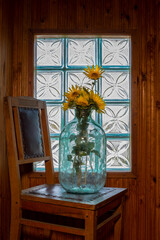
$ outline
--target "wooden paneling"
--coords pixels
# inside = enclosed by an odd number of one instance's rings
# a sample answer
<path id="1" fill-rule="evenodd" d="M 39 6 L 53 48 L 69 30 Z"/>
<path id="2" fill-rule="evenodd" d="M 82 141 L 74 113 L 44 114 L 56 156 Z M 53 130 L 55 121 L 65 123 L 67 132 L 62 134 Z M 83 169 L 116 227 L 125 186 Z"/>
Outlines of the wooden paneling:
<path id="1" fill-rule="evenodd" d="M 0 215 L 1 213 L 0 220 L 0 239 L 8 239 L 9 233 L 10 210 L 10 190 L 9 186 L 8 167 L 6 155 L 5 136 L 3 110 L 3 98 L 4 96 L 12 94 L 12 86 L 11 82 L 12 78 L 12 48 L 13 44 L 12 39 L 12 35 L 13 31 L 11 26 L 12 10 L 12 4 L 9 0 L 3 1 L 1 0 L 0 3 Z"/>
<path id="2" fill-rule="evenodd" d="M 160 40 L 160 26 L 159 21 L 156 21 L 156 48 L 155 50 L 157 54 L 156 53 L 155 70 L 156 68 L 155 75 L 155 85 L 156 105 L 156 148 L 156 176 L 155 180 L 156 184 L 156 214 L 155 231 L 156 235 L 154 239 L 159 240 L 160 236 L 160 193 L 160 66 L 160 44 L 159 46 Z M 157 19 L 160 19 L 160 2 L 157 0 L 156 3 L 156 9 Z"/>
<path id="3" fill-rule="evenodd" d="M 134 84 L 137 84 L 137 90 L 132 94 L 137 95 L 137 106 L 136 111 L 137 125 L 133 132 L 137 139 L 137 144 L 132 146 L 137 147 L 136 164 L 136 174 L 135 178 L 127 176 L 112 178 L 111 174 L 106 182 L 106 186 L 115 187 L 128 187 L 129 190 L 126 199 L 123 230 L 123 240 L 159 240 L 160 238 L 160 176 L 160 151 L 158 147 L 160 144 L 160 76 L 160 49 L 159 45 L 160 39 L 160 0 L 144 0 L 106 0 L 50 0 L 46 1 L 42 0 L 14 0 L 14 8 L 10 8 L 1 1 L 0 28 L 1 35 L 0 76 L 0 109 L 2 109 L 3 96 L 10 94 L 15 96 L 22 95 L 32 95 L 33 77 L 33 33 L 59 33 L 63 34 L 72 33 L 105 34 L 118 32 L 125 33 L 135 32 L 136 40 L 133 51 L 137 62 L 136 69 L 133 69 L 133 78 Z M 5 141 L 3 137 L 0 143 L 0 198 L 0 211 L 3 204 L 7 198 L 5 205 L 5 209 L 9 209 L 9 195 L 8 172 L 5 154 Z M 44 174 L 36 176 L 36 175 L 24 180 L 24 186 L 33 185 L 38 182 L 40 184 L 44 182 Z M 2 214 L 0 237 L 9 224 L 9 213 L 7 213 L 5 227 L 3 221 L 4 216 Z M 0 133 L 4 137 L 4 124 L 2 115 L 0 115 Z M 13 39 L 10 26 L 14 24 Z M 13 47 L 13 65 L 11 61 L 12 53 Z M 39 233 L 30 229 L 35 235 Z M 14 17 L 11 23 L 12 13 L 13 11 Z M 132 101 L 134 104 L 134 96 L 132 96 Z M 9 4 L 9 0 L 5 1 Z"/>

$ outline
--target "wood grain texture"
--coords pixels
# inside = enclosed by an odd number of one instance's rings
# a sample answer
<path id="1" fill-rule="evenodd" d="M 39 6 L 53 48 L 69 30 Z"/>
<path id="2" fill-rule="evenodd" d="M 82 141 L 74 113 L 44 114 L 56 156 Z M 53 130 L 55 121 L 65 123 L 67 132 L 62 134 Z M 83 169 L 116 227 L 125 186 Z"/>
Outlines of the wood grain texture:
<path id="1" fill-rule="evenodd" d="M 155 90 L 156 104 L 155 102 L 156 108 L 156 135 L 155 133 L 156 139 L 156 176 L 154 179 L 156 186 L 156 209 L 155 228 L 155 239 L 158 240 L 160 237 L 160 193 L 160 67 L 159 69 L 160 61 L 160 50 L 159 46 L 160 38 L 160 26 L 158 21 L 156 21 L 155 24 L 156 29 L 155 32 L 157 38 L 156 39 L 156 45 L 155 52 L 156 50 L 155 67 L 156 71 L 155 72 Z M 155 12 L 157 16 L 157 19 L 160 19 L 160 2 L 157 0 L 156 1 L 156 7 Z"/>
<path id="2" fill-rule="evenodd" d="M 88 0 L 54 0 L 42 1 L 34 0 L 14 1 L 14 8 L 10 7 L 11 1 L 7 0 L 5 2 L 1 0 L 0 19 L 1 47 L 0 64 L 0 111 L 2 108 L 2 115 L 0 115 L 0 131 L 2 136 L 4 136 L 3 106 L 3 96 L 8 95 L 28 95 L 32 96 L 33 92 L 33 32 L 52 33 L 62 33 L 104 34 L 120 32 L 121 33 L 129 33 L 135 31 L 136 35 L 136 41 L 133 47 L 134 60 L 136 58 L 136 70 L 133 69 L 132 81 L 137 87 L 132 93 L 133 98 L 132 103 L 136 98 L 136 102 L 137 107 L 134 113 L 136 121 L 136 126 L 132 127 L 132 132 L 137 141 L 133 143 L 133 155 L 136 151 L 136 159 L 135 176 L 126 175 L 122 176 L 109 174 L 109 177 L 106 182 L 106 186 L 111 187 L 127 187 L 129 190 L 126 197 L 126 203 L 124 210 L 123 240 L 139 240 L 160 239 L 160 152 L 159 148 L 160 144 L 160 52 L 159 44 L 160 40 L 160 4 L 159 0 L 133 0 L 129 1 L 125 0 L 102 0 L 98 1 Z M 0 146 L 0 209 L 9 209 L 10 195 L 8 179 L 8 169 L 5 154 L 5 141 L 3 137 Z M 45 175 L 33 175 L 23 181 L 23 186 L 32 186 L 44 183 Z M 4 226 L 2 219 L 1 221 L 0 238 L 9 224 L 9 217 L 6 216 L 7 221 Z M 26 228 L 26 237 L 29 230 L 36 237 L 40 231 Z M 55 233 L 54 239 L 64 239 Z M 50 236 L 48 232 L 44 232 L 44 236 Z M 9 27 L 14 23 L 14 28 Z M 71 239 L 67 235 L 65 239 Z M 13 63 L 12 60 L 12 49 L 13 51 Z M 58 183 L 58 178 L 56 174 L 56 180 Z M 8 238 L 3 236 L 4 240 Z"/>
<path id="3" fill-rule="evenodd" d="M 12 5 L 9 0 L 3 1 L 1 0 L 0 3 L 0 214 L 1 212 L 0 221 L 0 239 L 8 239 L 9 234 L 10 208 L 10 190 L 8 174 L 8 167 L 6 153 L 5 136 L 4 121 L 3 98 L 4 96 L 12 94 L 12 86 L 11 82 L 12 78 L 12 56 L 13 44 L 12 40 L 13 36 L 13 32 L 11 28 L 10 29 L 11 23 L 11 19 L 13 18 Z"/>

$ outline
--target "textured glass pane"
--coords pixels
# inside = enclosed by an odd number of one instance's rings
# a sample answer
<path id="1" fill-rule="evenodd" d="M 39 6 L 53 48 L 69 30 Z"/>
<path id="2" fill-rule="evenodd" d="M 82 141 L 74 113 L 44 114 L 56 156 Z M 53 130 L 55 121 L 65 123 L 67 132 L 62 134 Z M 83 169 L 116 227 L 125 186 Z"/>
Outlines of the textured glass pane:
<path id="1" fill-rule="evenodd" d="M 106 113 L 104 114 L 102 114 L 102 126 L 105 132 L 108 133 L 113 133 L 117 134 L 122 133 L 129 133 L 130 128 L 129 123 L 130 123 L 129 114 L 129 105 L 108 105 L 110 106 L 106 106 L 105 111 L 106 109 Z"/>
<path id="2" fill-rule="evenodd" d="M 120 69 L 121 66 L 130 67 L 131 63 L 130 39 L 126 37 L 124 38 L 119 37 L 97 38 L 85 38 L 66 38 L 66 42 L 63 38 L 41 38 L 36 40 L 35 49 L 35 74 L 36 78 L 35 91 L 35 97 L 44 100 L 49 100 L 47 108 L 50 132 L 51 136 L 51 143 L 54 165 L 55 169 L 58 170 L 59 148 L 59 142 L 58 137 L 62 129 L 64 120 L 62 106 L 64 99 L 64 84 L 67 90 L 73 85 L 85 86 L 91 90 L 91 80 L 86 77 L 81 69 L 88 65 L 90 66 L 98 64 L 110 68 L 104 72 L 101 80 L 96 82 L 96 89 L 103 97 L 107 101 L 106 112 L 99 119 L 94 111 L 92 114 L 92 118 L 99 121 L 108 136 L 107 143 L 107 165 L 109 170 L 122 170 L 130 168 L 130 143 L 129 139 L 121 138 L 119 134 L 130 134 L 130 105 L 127 103 L 130 98 L 130 71 L 125 68 Z M 65 112 L 65 124 L 74 118 L 74 110 L 70 110 Z M 44 162 L 36 163 L 35 164 L 37 171 L 42 171 L 45 169 Z M 115 101 L 108 104 L 108 100 Z M 64 66 L 64 59 L 66 60 L 66 65 Z M 113 68 L 117 66 L 119 67 L 117 69 Z M 65 66 L 70 68 L 67 70 Z M 52 68 L 55 70 L 47 70 Z M 58 105 L 57 101 L 61 104 Z"/>
<path id="3" fill-rule="evenodd" d="M 131 167 L 130 160 L 130 143 L 128 140 L 118 139 L 108 139 L 107 144 L 107 168 L 110 169 L 124 169 L 129 168 Z"/>
<path id="4" fill-rule="evenodd" d="M 40 39 L 38 40 L 37 41 L 37 54 L 36 65 L 39 66 L 61 66 L 62 64 L 62 40 L 60 39 Z"/>
<path id="5" fill-rule="evenodd" d="M 35 95 L 39 99 L 56 100 L 58 100 L 62 98 L 62 93 L 61 95 L 62 89 L 62 72 L 48 71 L 39 71 L 37 72 L 36 81 L 37 87 Z"/>
<path id="6" fill-rule="evenodd" d="M 67 71 L 68 83 L 68 89 L 73 85 L 75 86 L 76 85 L 85 87 L 91 89 L 92 83 L 93 81 L 89 79 L 89 78 L 84 75 L 82 71 L 69 71 L 68 73 Z"/>
<path id="7" fill-rule="evenodd" d="M 128 71 L 120 71 L 116 72 L 112 71 L 106 71 L 103 73 L 102 82 L 102 94 L 103 98 L 107 100 L 112 99 L 129 99 L 130 95 L 130 90 L 129 85 L 130 79 L 130 75 Z"/>
<path id="8" fill-rule="evenodd" d="M 49 125 L 49 129 L 51 134 L 56 134 L 61 132 L 61 122 L 62 124 L 61 116 L 62 106 L 60 105 L 48 105 L 47 107 L 48 117 Z"/>
<path id="9" fill-rule="evenodd" d="M 75 115 L 75 110 L 71 109 L 69 110 L 68 111 L 68 122 L 72 121 L 74 119 Z"/>
<path id="10" fill-rule="evenodd" d="M 42 161 L 40 162 L 32 163 L 34 164 L 33 167 L 34 165 L 34 170 L 37 171 L 43 171 L 41 172 L 45 171 L 45 163 L 46 162 Z"/>
<path id="11" fill-rule="evenodd" d="M 68 42 L 68 66 L 75 66 L 80 65 L 78 66 L 94 65 L 95 63 L 95 39 L 69 39 Z"/>
<path id="12" fill-rule="evenodd" d="M 102 42 L 102 65 L 105 66 L 112 65 L 110 66 L 122 65 L 122 66 L 126 65 L 130 65 L 129 46 L 129 39 L 110 39 L 112 38 L 104 39 L 103 37 Z"/>
<path id="13" fill-rule="evenodd" d="M 59 165 L 59 139 L 53 138 L 51 138 L 51 146 L 53 161 L 55 171 L 57 169 L 58 171 Z"/>

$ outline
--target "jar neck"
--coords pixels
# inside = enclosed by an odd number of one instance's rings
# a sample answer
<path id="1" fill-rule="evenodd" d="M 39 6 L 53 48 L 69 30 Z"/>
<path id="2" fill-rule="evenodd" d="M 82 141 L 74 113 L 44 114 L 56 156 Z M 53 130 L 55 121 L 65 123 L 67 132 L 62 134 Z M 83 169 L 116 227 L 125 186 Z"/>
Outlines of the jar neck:
<path id="1" fill-rule="evenodd" d="M 91 110 L 89 109 L 82 109 L 76 108 L 75 112 L 75 116 L 79 119 L 77 120 L 82 120 L 86 119 L 86 120 L 91 117 Z"/>

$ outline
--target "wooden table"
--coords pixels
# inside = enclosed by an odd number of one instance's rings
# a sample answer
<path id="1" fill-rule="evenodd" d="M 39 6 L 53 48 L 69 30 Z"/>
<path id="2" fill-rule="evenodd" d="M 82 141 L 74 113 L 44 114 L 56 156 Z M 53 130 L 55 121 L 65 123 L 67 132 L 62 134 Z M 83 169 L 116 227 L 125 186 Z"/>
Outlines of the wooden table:
<path id="1" fill-rule="evenodd" d="M 54 231 L 65 236 L 66 233 L 71 235 L 70 239 L 75 239 L 76 235 L 80 237 L 76 239 L 95 240 L 102 240 L 109 239 L 120 240 L 121 238 L 122 207 L 125 194 L 127 191 L 127 189 L 121 188 L 111 188 L 105 187 L 101 189 L 98 193 L 92 194 L 77 194 L 67 193 L 59 184 L 51 185 L 45 184 L 43 185 L 37 186 L 23 191 L 21 197 L 21 201 L 23 211 L 22 216 L 22 226 L 23 224 L 23 220 L 26 225 L 25 215 L 30 215 L 30 218 L 34 220 L 41 221 L 41 217 L 46 218 L 46 228 L 50 228 Z M 41 209 L 39 209 L 38 201 L 40 201 L 43 202 L 43 208 L 41 203 Z M 56 239 L 66 239 L 62 237 Z M 43 226 L 44 229 L 44 223 Z"/>

